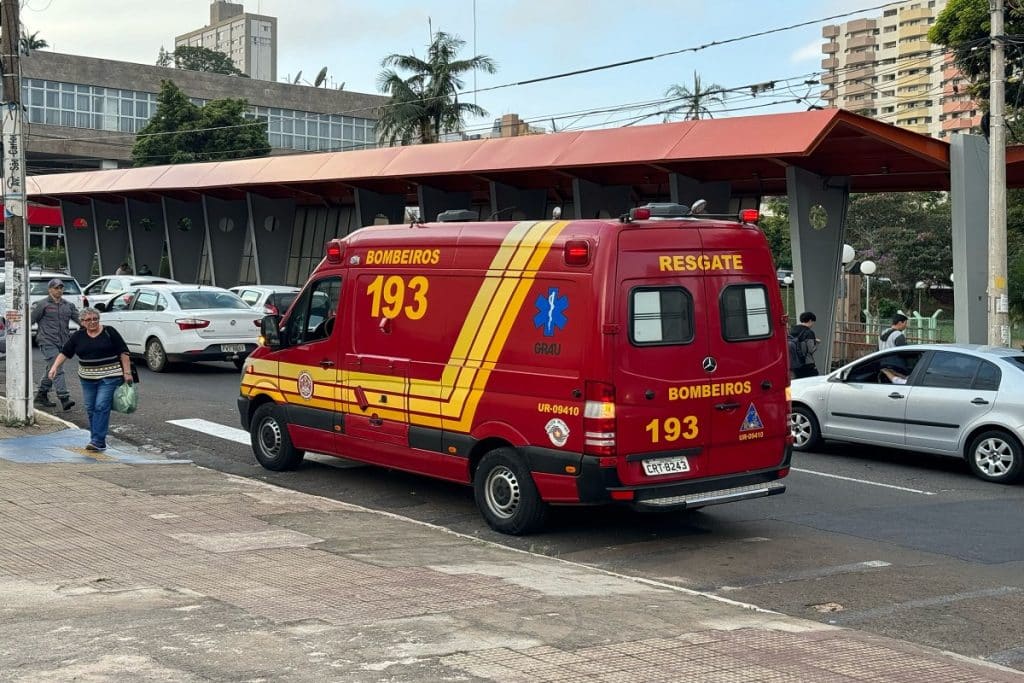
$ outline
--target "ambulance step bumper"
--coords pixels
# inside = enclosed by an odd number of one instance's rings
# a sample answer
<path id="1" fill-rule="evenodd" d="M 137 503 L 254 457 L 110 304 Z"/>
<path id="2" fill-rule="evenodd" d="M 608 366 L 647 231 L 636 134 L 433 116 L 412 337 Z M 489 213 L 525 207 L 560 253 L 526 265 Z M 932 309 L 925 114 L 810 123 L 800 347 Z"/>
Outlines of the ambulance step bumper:
<path id="1" fill-rule="evenodd" d="M 634 506 L 640 509 L 647 508 L 655 509 L 664 508 L 689 508 L 706 506 L 775 495 L 783 493 L 786 489 L 785 484 L 777 480 L 757 484 L 737 487 L 656 498 L 648 498 L 634 502 Z"/>

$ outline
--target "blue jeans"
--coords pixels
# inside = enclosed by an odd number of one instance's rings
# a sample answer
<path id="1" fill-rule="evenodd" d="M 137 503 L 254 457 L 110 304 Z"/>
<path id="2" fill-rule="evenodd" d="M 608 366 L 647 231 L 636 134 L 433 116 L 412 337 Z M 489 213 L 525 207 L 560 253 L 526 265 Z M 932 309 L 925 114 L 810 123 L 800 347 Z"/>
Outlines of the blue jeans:
<path id="1" fill-rule="evenodd" d="M 90 442 L 97 446 L 105 447 L 109 425 L 112 400 L 116 388 L 124 382 L 123 377 L 109 377 L 98 380 L 91 380 L 81 379 L 81 385 L 90 427 Z"/>

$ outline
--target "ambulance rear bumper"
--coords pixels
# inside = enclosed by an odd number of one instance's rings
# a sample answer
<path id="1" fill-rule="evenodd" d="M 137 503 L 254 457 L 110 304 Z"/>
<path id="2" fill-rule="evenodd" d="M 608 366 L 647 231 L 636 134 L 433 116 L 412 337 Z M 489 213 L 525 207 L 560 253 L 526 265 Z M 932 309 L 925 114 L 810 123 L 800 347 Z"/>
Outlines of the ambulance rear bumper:
<path id="1" fill-rule="evenodd" d="M 767 469 L 713 477 L 659 484 L 627 486 L 620 484 L 613 470 L 594 467 L 589 469 L 585 462 L 579 482 L 580 503 L 596 503 L 618 501 L 627 502 L 637 509 L 660 510 L 695 508 L 781 494 L 787 489 L 781 480 L 789 473 L 791 450 L 788 446 L 779 466 Z"/>

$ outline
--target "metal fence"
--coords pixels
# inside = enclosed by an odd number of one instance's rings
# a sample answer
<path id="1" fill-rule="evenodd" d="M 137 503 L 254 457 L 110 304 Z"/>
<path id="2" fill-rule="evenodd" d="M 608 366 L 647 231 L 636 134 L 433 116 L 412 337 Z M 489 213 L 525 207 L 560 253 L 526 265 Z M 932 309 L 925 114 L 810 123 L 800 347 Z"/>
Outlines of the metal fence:
<path id="1" fill-rule="evenodd" d="M 879 335 L 888 328 L 888 324 L 870 324 L 861 322 L 837 321 L 833 342 L 832 365 L 836 367 L 878 350 Z M 908 343 L 948 343 L 954 341 L 951 322 L 945 325 L 931 326 L 926 324 L 914 325 L 915 320 L 911 319 L 905 332 Z"/>

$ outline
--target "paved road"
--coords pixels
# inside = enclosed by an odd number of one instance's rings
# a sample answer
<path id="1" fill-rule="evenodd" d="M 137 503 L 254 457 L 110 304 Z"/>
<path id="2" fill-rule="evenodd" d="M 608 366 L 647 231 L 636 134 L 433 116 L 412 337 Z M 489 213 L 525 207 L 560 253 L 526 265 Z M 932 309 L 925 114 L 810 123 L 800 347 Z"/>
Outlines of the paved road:
<path id="1" fill-rule="evenodd" d="M 1024 670 L 1024 523 L 1024 486 L 1002 487 L 975 480 L 963 463 L 888 450 L 836 445 L 820 453 L 797 455 L 786 495 L 710 508 L 694 513 L 640 514 L 617 508 L 557 509 L 546 534 L 514 539 L 493 533 L 478 515 L 468 488 L 321 456 L 310 457 L 299 472 L 274 474 L 257 466 L 247 445 L 231 440 L 239 426 L 235 406 L 239 374 L 229 364 L 206 364 L 155 376 L 142 368 L 140 413 L 115 418 L 116 435 L 159 451 L 184 455 L 201 465 L 403 515 L 517 547 L 702 590 L 794 615 L 848 626 L 987 659 Z M 64 416 L 84 425 L 84 414 L 78 406 Z M 185 420 L 200 431 L 168 422 Z"/>

